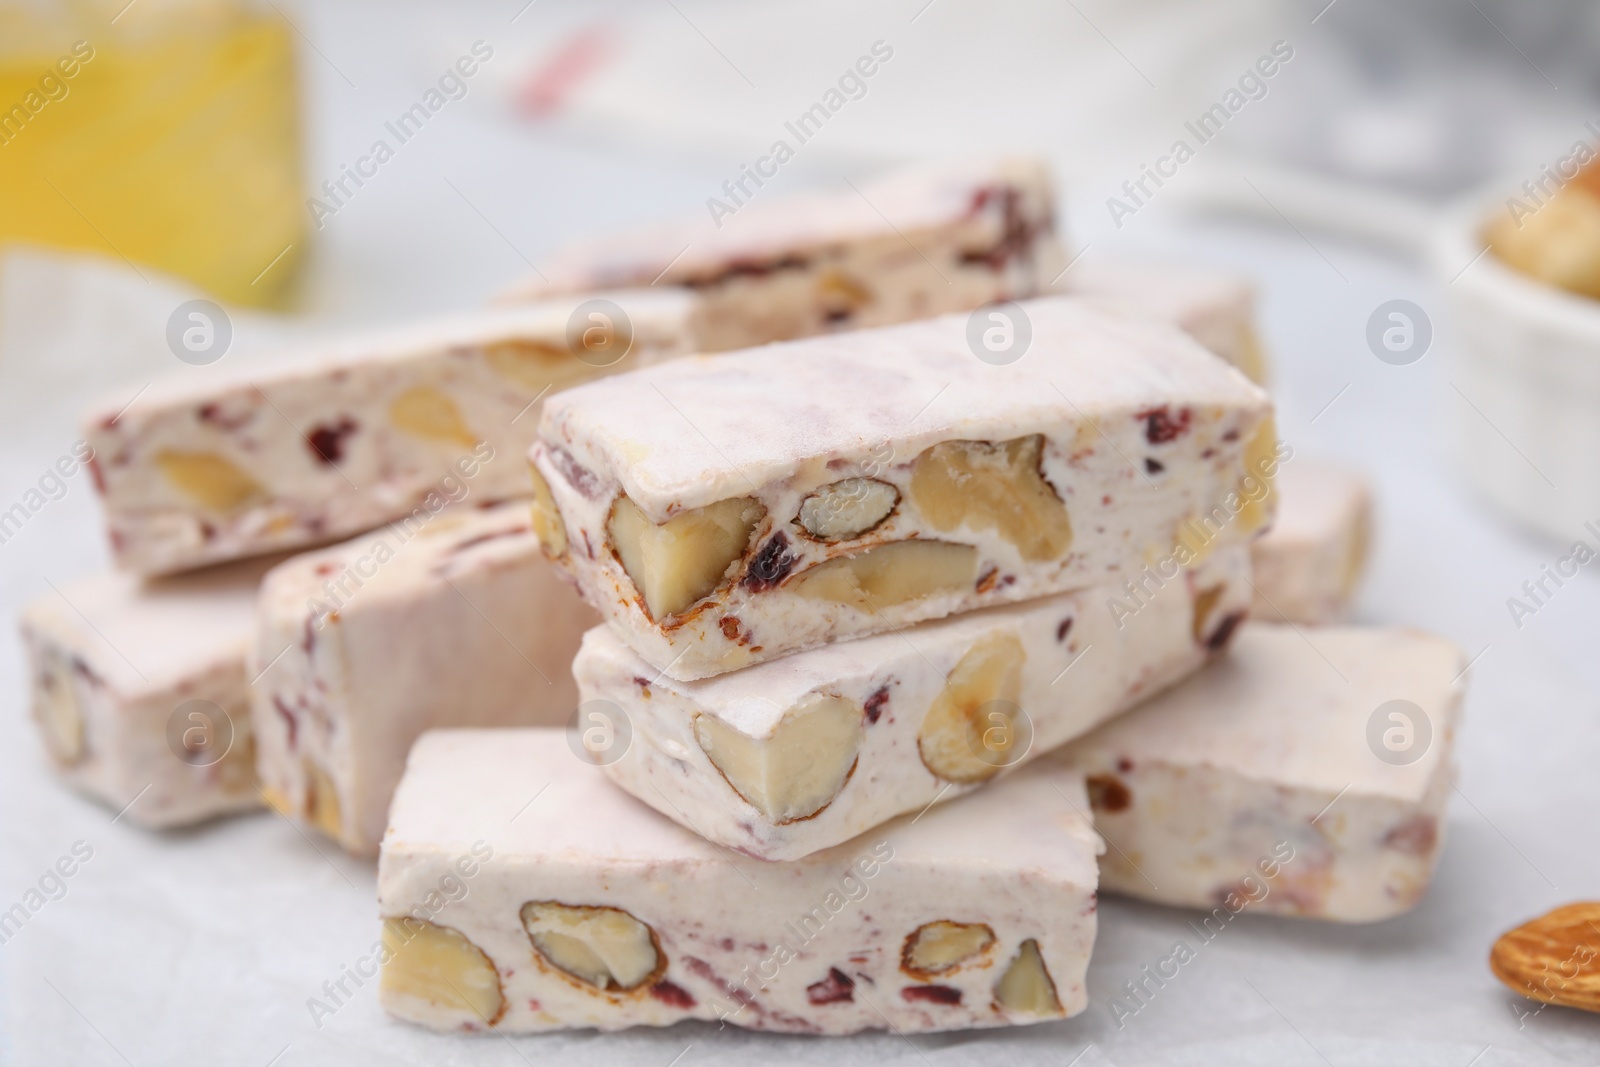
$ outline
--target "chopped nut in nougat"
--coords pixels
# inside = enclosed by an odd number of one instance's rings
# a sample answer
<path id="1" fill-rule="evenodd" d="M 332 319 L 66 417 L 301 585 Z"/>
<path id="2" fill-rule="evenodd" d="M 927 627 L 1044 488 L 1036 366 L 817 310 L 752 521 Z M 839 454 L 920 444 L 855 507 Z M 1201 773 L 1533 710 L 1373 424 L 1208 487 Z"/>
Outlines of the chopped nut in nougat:
<path id="1" fill-rule="evenodd" d="M 1246 474 L 1241 477 L 1237 490 L 1243 504 L 1233 521 L 1242 535 L 1252 535 L 1268 527 L 1272 522 L 1276 507 L 1276 494 L 1273 487 L 1276 471 L 1281 469 L 1274 461 L 1278 445 L 1275 430 L 1275 420 L 1269 416 L 1248 439 L 1245 450 Z"/>
<path id="2" fill-rule="evenodd" d="M 1176 325 L 1255 382 L 1265 384 L 1268 370 L 1254 324 L 1255 287 L 1248 279 L 1224 272 L 1148 263 L 1106 265 L 1081 261 L 1060 277 L 1056 287 L 1059 291 L 1104 301 Z"/>
<path id="3" fill-rule="evenodd" d="M 500 978 L 493 960 L 458 931 L 407 915 L 383 920 L 383 941 L 388 957 L 380 969 L 379 997 L 391 1011 L 400 1010 L 439 1029 L 489 1027 L 499 1020 L 505 1008 Z"/>
<path id="4" fill-rule="evenodd" d="M 740 208 L 737 225 L 707 218 L 586 242 L 557 252 L 538 275 L 503 296 L 507 302 L 623 285 L 642 287 L 680 286 L 696 293 L 702 302 L 695 318 L 696 350 L 716 352 L 839 330 L 887 325 L 1035 295 L 1066 266 L 1055 232 L 1052 184 L 1044 162 L 1027 157 L 919 166 L 827 192 L 758 199 Z"/>
<path id="5" fill-rule="evenodd" d="M 768 737 L 754 739 L 712 716 L 700 716 L 694 723 L 695 736 L 707 757 L 738 794 L 778 824 L 813 816 L 836 796 L 854 768 L 862 734 L 863 718 L 862 707 L 842 698 L 816 695 L 789 709 Z"/>
<path id="6" fill-rule="evenodd" d="M 440 513 L 413 528 L 400 524 L 292 558 L 270 571 L 261 584 L 252 648 L 250 705 L 260 778 L 292 818 L 321 831 L 355 855 L 375 855 L 386 824 L 389 801 L 413 742 L 425 729 L 453 726 L 545 725 L 566 722 L 578 700 L 569 665 L 584 631 L 598 621 L 542 552 L 524 501 Z"/>
<path id="7" fill-rule="evenodd" d="M 1280 497 L 1274 527 L 1252 545 L 1253 582 L 1257 591 L 1252 613 L 1263 620 L 1318 624 L 1336 621 L 1347 609 L 1364 570 L 1372 525 L 1371 492 L 1366 479 L 1358 470 L 1300 457 L 1280 466 L 1274 492 Z"/>
<path id="8" fill-rule="evenodd" d="M 1040 464 L 1043 436 L 1033 435 L 1000 443 L 956 440 L 935 445 L 916 458 L 910 483 L 911 499 L 933 528 L 945 533 L 962 526 L 979 529 L 993 528 L 1016 548 L 1022 559 L 1035 562 L 1058 559 L 1071 547 L 1072 531 L 1065 506 L 1041 473 Z"/>
<path id="9" fill-rule="evenodd" d="M 901 813 L 914 814 L 938 800 L 957 797 L 1084 733 L 1189 674 L 1217 654 L 1216 620 L 1200 641 L 1193 634 L 1195 590 L 1208 589 L 1214 619 L 1239 619 L 1250 604 L 1248 547 L 1222 548 L 1202 565 L 1164 580 L 1153 576 L 1137 601 L 1113 582 L 819 648 L 709 679 L 683 683 L 657 673 L 608 625 L 588 632 L 572 666 L 581 701 L 609 701 L 633 724 L 631 745 L 600 764 L 600 771 L 648 806 L 726 849 L 768 860 L 793 860 L 848 840 Z M 1122 597 L 1134 607 L 1114 612 L 1108 604 Z"/>
<path id="10" fill-rule="evenodd" d="M 391 402 L 389 409 L 389 421 L 398 429 L 419 438 L 471 450 L 479 439 L 468 427 L 459 407 L 446 394 L 431 386 L 416 386 L 404 391 Z"/>
<path id="11" fill-rule="evenodd" d="M 823 486 L 802 501 L 798 515 L 799 524 L 812 536 L 822 541 L 840 541 L 853 539 L 871 531 L 891 514 L 900 496 L 894 486 L 876 479 L 858 477 L 845 479 Z"/>
<path id="12" fill-rule="evenodd" d="M 847 322 L 860 317 L 862 311 L 874 303 L 874 296 L 870 288 L 861 280 L 836 269 L 827 271 L 818 279 L 817 292 L 818 303 L 826 320 L 837 322 Z"/>
<path id="13" fill-rule="evenodd" d="M 1056 992 L 1055 985 L 1041 956 L 1038 943 L 1030 939 L 1023 942 L 1014 958 L 995 986 L 994 995 L 997 1005 L 1008 1011 L 1039 1016 L 1059 1016 L 1064 1014 Z"/>
<path id="14" fill-rule="evenodd" d="M 417 740 L 394 801 L 378 864 L 379 909 L 393 928 L 430 932 L 384 966 L 379 999 L 391 1015 L 440 1030 L 476 1029 L 513 1034 L 575 1028 L 610 1030 L 699 1019 L 779 1032 L 842 1034 L 886 1028 L 905 1033 L 1024 1024 L 1085 1009 L 1085 974 L 1096 928 L 1097 849 L 1082 776 L 1044 761 L 1020 770 L 974 796 L 877 825 L 871 832 L 792 863 L 773 864 L 737 853 L 657 816 L 575 758 L 562 729 L 433 730 Z M 1000 973 L 1019 956 L 1054 985 L 1047 1011 L 1035 977 Z"/>
<path id="15" fill-rule="evenodd" d="M 233 462 L 216 453 L 163 450 L 154 457 L 156 465 L 167 480 L 185 496 L 205 510 L 225 515 L 233 513 L 262 496 L 266 490 Z"/>
<path id="16" fill-rule="evenodd" d="M 995 940 L 993 931 L 984 923 L 962 923 L 945 920 L 939 920 L 919 927 L 907 937 L 902 950 L 901 970 L 914 977 L 925 979 L 951 972 L 965 964 L 986 955 Z"/>
<path id="17" fill-rule="evenodd" d="M 657 975 L 662 963 L 651 928 L 626 912 L 613 907 L 573 906 L 552 902 L 529 902 L 521 908 L 522 923 L 539 954 L 554 967 L 600 990 L 632 990 Z"/>
<path id="18" fill-rule="evenodd" d="M 1019 703 L 1026 652 L 1021 642 L 1012 632 L 987 635 L 970 648 L 949 672 L 945 686 L 928 709 L 918 734 L 918 749 L 923 762 L 934 775 L 946 781 L 967 783 L 985 780 L 1022 755 L 1016 746 L 1025 727 Z"/>
<path id="19" fill-rule="evenodd" d="M 976 571 L 977 551 L 971 546 L 934 541 L 915 540 L 883 543 L 851 555 L 835 557 L 795 575 L 792 581 L 793 592 L 802 597 L 848 606 L 858 611 L 873 613 L 941 593 L 959 593 L 972 584 Z"/>
<path id="20" fill-rule="evenodd" d="M 1102 882 L 1107 890 L 1162 903 L 1206 909 L 1253 910 L 1346 922 L 1378 921 L 1407 911 L 1425 894 L 1440 852 L 1465 659 L 1456 646 L 1412 629 L 1331 627 L 1301 630 L 1255 622 L 1241 628 L 1230 651 L 1187 681 L 1067 746 L 1053 759 L 1088 774 L 1097 827 L 1112 846 L 1102 861 Z"/>
<path id="21" fill-rule="evenodd" d="M 549 488 L 569 545 L 594 546 L 560 559 L 584 594 L 656 670 L 679 680 L 702 679 L 813 647 L 949 615 L 1084 588 L 1173 553 L 1180 524 L 1201 517 L 1213 524 L 1206 551 L 1246 542 L 1270 518 L 1271 497 L 1242 495 L 1251 457 L 1277 463 L 1267 395 L 1173 326 L 1059 296 L 1017 305 L 1032 326 L 1025 355 L 998 364 L 969 347 L 966 315 L 667 362 L 563 392 L 547 401 L 531 459 Z M 645 567 L 643 542 L 651 532 L 675 548 L 670 524 L 732 501 L 743 505 L 715 551 L 672 552 L 672 566 Z"/>
<path id="22" fill-rule="evenodd" d="M 1226 591 L 1225 586 L 1215 585 L 1196 589 L 1193 598 L 1193 620 L 1191 628 L 1192 636 L 1197 643 L 1206 644 L 1215 632 L 1212 628 L 1216 608 Z"/>
<path id="23" fill-rule="evenodd" d="M 337 840 L 343 836 L 343 821 L 337 787 L 327 772 L 312 761 L 307 760 L 305 768 L 307 787 L 307 798 L 305 808 L 305 819 L 324 834 Z"/>
<path id="24" fill-rule="evenodd" d="M 533 491 L 531 509 L 533 530 L 547 555 L 553 558 L 563 555 L 567 550 L 567 542 L 563 523 L 548 486 L 536 468 L 529 466 Z"/>
<path id="25" fill-rule="evenodd" d="M 574 364 L 566 345 L 547 340 L 521 339 L 486 345 L 486 359 L 494 370 L 526 389 L 537 391 L 550 386 L 554 377 L 568 373 L 577 380 L 585 376 L 577 369 L 585 364 Z"/>
<path id="26" fill-rule="evenodd" d="M 133 401 L 116 396 L 87 413 L 83 422 L 118 566 L 142 574 L 161 574 L 339 539 L 392 522 L 414 522 L 448 503 L 481 503 L 529 496 L 523 456 L 534 438 L 542 398 L 567 386 L 688 351 L 693 298 L 683 293 L 606 293 L 631 319 L 632 344 L 626 358 L 608 367 L 595 366 L 568 351 L 568 321 L 588 295 L 413 326 L 406 331 L 314 345 L 299 356 L 154 385 Z"/>
<path id="27" fill-rule="evenodd" d="M 762 506 L 747 498 L 731 498 L 678 514 L 663 523 L 655 524 L 624 495 L 615 501 L 606 531 L 625 572 L 642 597 L 653 619 L 681 613 L 714 591 L 729 575 L 730 568 L 744 556 L 757 522 L 762 518 Z"/>
<path id="28" fill-rule="evenodd" d="M 34 714 L 46 748 L 58 764 L 69 768 L 84 757 L 84 722 L 75 697 L 70 664 L 65 657 L 57 655 L 42 656 L 35 669 Z"/>
<path id="29" fill-rule="evenodd" d="M 124 820 L 152 828 L 181 826 L 262 806 L 254 772 L 246 663 L 257 586 L 270 559 L 207 570 L 198 574 L 143 582 L 130 575 L 108 572 L 63 585 L 24 607 L 20 626 L 31 675 L 33 714 L 56 772 L 73 788 L 124 812 Z"/>

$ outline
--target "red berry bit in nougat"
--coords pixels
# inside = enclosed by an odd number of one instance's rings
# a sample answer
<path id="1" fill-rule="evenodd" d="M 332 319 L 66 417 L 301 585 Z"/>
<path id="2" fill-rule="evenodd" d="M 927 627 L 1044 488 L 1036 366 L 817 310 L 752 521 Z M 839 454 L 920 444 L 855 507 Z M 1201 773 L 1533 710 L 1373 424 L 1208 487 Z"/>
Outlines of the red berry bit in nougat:
<path id="1" fill-rule="evenodd" d="M 356 432 L 358 427 L 355 421 L 347 417 L 332 424 L 317 426 L 306 437 L 308 445 L 320 463 L 328 465 L 335 465 L 343 458 L 344 438 Z"/>
<path id="2" fill-rule="evenodd" d="M 1152 444 L 1162 444 L 1176 440 L 1189 430 L 1192 417 L 1191 411 L 1187 408 L 1180 409 L 1175 416 L 1167 405 L 1140 411 L 1135 417 L 1146 422 L 1146 440 Z"/>
<path id="3" fill-rule="evenodd" d="M 830 968 L 827 977 L 807 987 L 807 996 L 810 1003 L 814 1005 L 853 1001 L 855 982 L 846 974 L 837 968 Z"/>

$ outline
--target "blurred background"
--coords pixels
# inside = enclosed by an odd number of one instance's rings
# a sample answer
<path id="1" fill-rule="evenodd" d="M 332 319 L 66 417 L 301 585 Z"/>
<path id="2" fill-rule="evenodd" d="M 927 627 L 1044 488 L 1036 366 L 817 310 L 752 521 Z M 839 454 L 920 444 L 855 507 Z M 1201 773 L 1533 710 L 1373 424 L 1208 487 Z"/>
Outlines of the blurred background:
<path id="1" fill-rule="evenodd" d="M 78 301 L 109 330 L 118 300 L 159 312 L 191 294 L 213 298 L 233 313 L 237 354 L 261 348 L 290 333 L 477 305 L 573 236 L 697 213 L 877 40 L 895 57 L 770 183 L 774 193 L 825 184 L 922 157 L 1016 149 L 1048 155 L 1067 195 L 1070 243 L 1109 258 L 1168 240 L 1172 218 L 1244 216 L 1284 229 L 1325 230 L 1419 263 L 1438 213 L 1460 195 L 1525 179 L 1583 137 L 1596 100 L 1600 14 L 1592 4 L 1503 0 L 1306 0 L 1156 0 L 808 2 L 469 0 L 455 3 L 267 0 L 0 0 L 0 324 L 0 409 L 27 421 L 67 392 L 69 410 L 90 384 L 112 390 L 172 364 L 158 330 L 127 328 L 112 350 L 88 335 Z M 1202 145 L 1188 130 L 1276 46 L 1292 58 L 1253 85 L 1224 131 Z M 1184 138 L 1196 153 L 1145 205 L 1124 191 Z M 78 352 L 98 347 L 91 380 Z M 452 66 L 478 48 L 469 78 Z"/>
<path id="2" fill-rule="evenodd" d="M 1600 150 L 1600 6 L 1580 0 L 806 0 L 451 0 L 0 0 L 0 500 L 15 501 L 77 437 L 76 414 L 92 396 L 132 400 L 154 377 L 187 372 L 167 340 L 174 311 L 195 298 L 216 302 L 231 333 L 227 364 L 269 359 L 313 335 L 480 305 L 570 239 L 666 218 L 693 217 L 878 41 L 893 57 L 780 172 L 766 195 L 823 187 L 925 157 L 1020 150 L 1054 162 L 1072 255 L 1221 267 L 1256 281 L 1281 431 L 1297 449 L 1358 463 L 1378 481 L 1379 536 L 1358 619 L 1423 626 L 1451 636 L 1475 659 L 1461 785 L 1437 886 L 1420 912 L 1379 928 L 1347 930 L 1257 922 L 1201 961 L 1211 976 L 1122 1034 L 1091 1008 L 1068 1049 L 1020 1038 L 1017 1056 L 1061 1063 L 1208 1062 L 1323 1062 L 1295 1037 L 1303 1029 L 1337 1062 L 1582 1063 L 1600 1032 L 1568 1011 L 1524 1020 L 1481 962 L 1494 935 L 1541 910 L 1600 890 L 1593 829 L 1600 667 L 1592 651 L 1600 594 L 1586 573 L 1524 621 L 1507 604 L 1600 515 L 1600 329 L 1589 299 L 1528 280 L 1485 275 L 1482 232 L 1510 195 L 1583 144 Z M 70 965 L 27 945 L 0 950 L 0 997 L 24 1019 L 27 1062 L 121 1062 L 36 978 L 47 971 L 69 984 L 132 1062 L 174 1061 L 209 1040 L 239 1063 L 298 1062 L 452 1062 L 463 1050 L 388 1023 L 366 1002 L 325 1032 L 304 1032 L 304 974 L 327 975 L 371 936 L 370 871 L 313 854 L 258 872 L 249 838 L 205 840 L 208 850 L 163 846 L 159 873 L 131 862 L 145 843 L 109 843 L 107 869 L 138 871 L 118 886 L 85 882 L 30 945 L 70 947 Z M 90 491 L 77 483 L 0 548 L 0 600 L 6 617 L 52 582 L 106 564 Z M 0 896 L 7 900 L 59 846 L 51 790 L 30 737 L 0 763 Z M 1108 904 L 1090 997 L 1102 997 L 1169 944 L 1183 917 L 1114 900 Z M 149 989 L 125 998 L 79 974 L 121 938 L 132 893 L 186 1001 Z M 1404 364 L 1384 359 L 1367 339 L 1376 308 L 1410 300 L 1429 322 L 1432 344 Z M 608 1044 L 563 1046 L 575 1059 L 666 1064 L 678 1049 L 635 1034 Z M 13 641 L 0 648 L 0 728 L 29 733 L 21 661 Z M 832 1059 L 922 1062 L 887 1036 L 795 1050 Z M 306 878 L 330 882 L 329 863 L 354 887 L 315 918 L 296 905 Z M 285 936 L 270 961 L 238 920 L 263 916 L 317 937 Z M 693 1055 L 706 1063 L 771 1052 L 745 1036 L 721 1035 Z M 1521 368 L 1573 408 L 1566 423 L 1516 388 Z M 1273 988 L 1291 1026 L 1248 996 L 1240 975 Z M 1145 177 L 1182 139 L 1193 149 L 1160 184 Z M 940 1064 L 972 1054 L 955 1038 L 922 1046 Z M 516 1049 L 477 1045 L 473 1061 L 517 1063 Z M 1202 139 L 1193 127 L 1220 103 L 1229 118 Z M 204 968 L 188 956 L 203 940 L 217 951 Z M 1538 362 L 1551 345 L 1567 354 L 1559 368 Z M 1504 297 L 1503 319 L 1471 318 Z"/>
<path id="3" fill-rule="evenodd" d="M 883 3 L 561 2 L 364 3 L 359 0 L 5 0 L 0 9 L 1 243 L 89 251 L 145 277 L 174 277 L 234 306 L 340 317 L 450 307 L 478 300 L 603 213 L 610 226 L 698 210 L 725 177 L 766 148 L 874 40 L 888 43 L 895 60 L 775 181 L 796 187 L 932 155 L 1014 148 L 1049 154 L 1078 208 L 1100 203 L 1152 162 L 1278 41 L 1293 55 L 1162 198 L 1268 213 L 1235 175 L 1324 195 L 1319 221 L 1405 244 L 1416 231 L 1382 233 L 1334 206 L 1363 199 L 1414 224 L 1452 197 L 1539 166 L 1580 136 L 1596 102 L 1600 12 L 1588 3 L 1444 0 L 1381 4 L 1365 0 L 1172 0 L 966 3 L 950 0 Z M 477 41 L 487 58 L 403 144 L 390 129 Z M 344 176 L 382 140 L 394 157 L 364 165 L 368 178 Z M 1080 245 L 1110 224 L 1103 210 L 1081 220 Z"/>

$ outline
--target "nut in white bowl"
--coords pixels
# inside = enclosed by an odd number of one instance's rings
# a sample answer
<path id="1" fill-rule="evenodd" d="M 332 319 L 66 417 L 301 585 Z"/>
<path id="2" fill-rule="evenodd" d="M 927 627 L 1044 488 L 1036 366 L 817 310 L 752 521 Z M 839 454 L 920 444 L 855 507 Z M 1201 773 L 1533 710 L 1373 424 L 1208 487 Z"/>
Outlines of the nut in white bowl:
<path id="1" fill-rule="evenodd" d="M 1600 514 L 1600 466 L 1593 458 L 1600 450 L 1600 303 L 1521 274 L 1484 249 L 1485 232 L 1515 183 L 1502 183 L 1493 191 L 1448 214 L 1435 237 L 1433 256 L 1450 312 L 1450 357 L 1443 387 L 1449 439 L 1459 467 L 1472 486 L 1491 503 L 1536 530 L 1567 541 Z"/>

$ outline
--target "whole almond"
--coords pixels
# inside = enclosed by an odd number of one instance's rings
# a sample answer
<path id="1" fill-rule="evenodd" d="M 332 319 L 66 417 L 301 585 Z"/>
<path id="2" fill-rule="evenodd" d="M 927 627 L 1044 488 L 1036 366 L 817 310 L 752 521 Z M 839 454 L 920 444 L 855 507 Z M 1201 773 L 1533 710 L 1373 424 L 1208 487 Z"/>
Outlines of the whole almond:
<path id="1" fill-rule="evenodd" d="M 1560 907 L 1500 936 L 1490 952 L 1490 965 L 1496 977 L 1518 993 L 1543 1002 L 1600 1013 L 1600 902 L 1581 902 Z"/>

